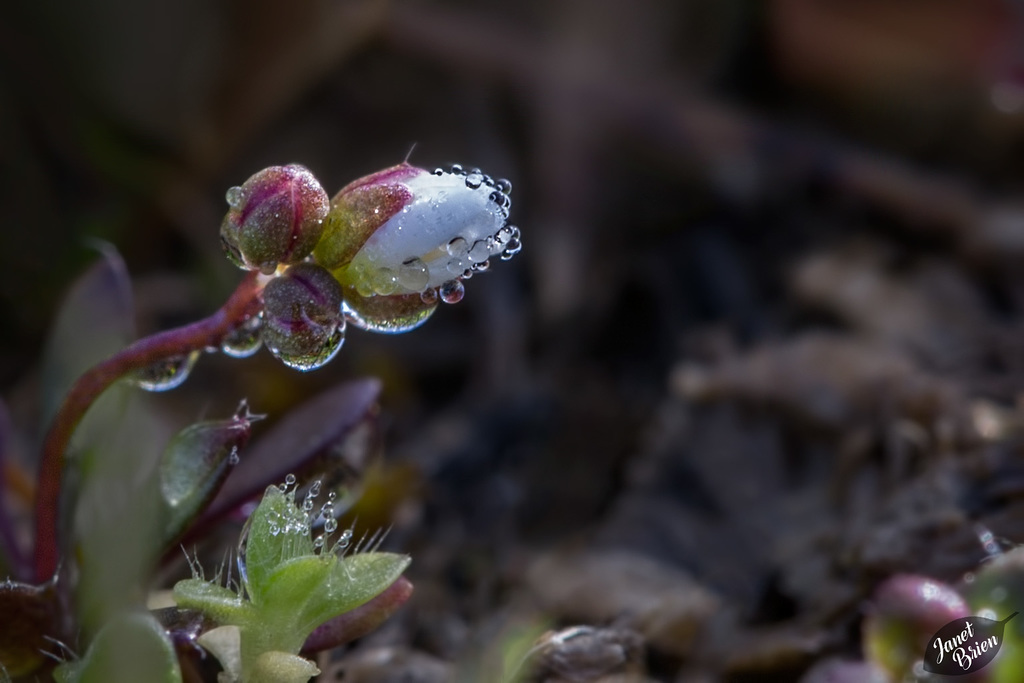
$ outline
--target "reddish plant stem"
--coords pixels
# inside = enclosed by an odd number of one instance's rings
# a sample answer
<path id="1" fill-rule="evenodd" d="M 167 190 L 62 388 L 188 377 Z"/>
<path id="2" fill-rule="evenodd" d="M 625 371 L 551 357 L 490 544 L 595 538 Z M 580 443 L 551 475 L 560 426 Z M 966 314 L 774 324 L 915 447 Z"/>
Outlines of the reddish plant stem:
<path id="1" fill-rule="evenodd" d="M 36 581 L 41 583 L 50 579 L 56 571 L 59 558 L 58 520 L 61 483 L 66 450 L 74 431 L 93 402 L 117 380 L 134 370 L 147 367 L 162 360 L 220 344 L 224 336 L 249 317 L 259 311 L 262 283 L 257 272 L 246 276 L 222 307 L 211 316 L 191 324 L 143 338 L 86 371 L 75 383 L 67 395 L 49 428 L 43 443 L 42 458 L 39 471 L 35 514 L 36 534 L 34 573 Z"/>

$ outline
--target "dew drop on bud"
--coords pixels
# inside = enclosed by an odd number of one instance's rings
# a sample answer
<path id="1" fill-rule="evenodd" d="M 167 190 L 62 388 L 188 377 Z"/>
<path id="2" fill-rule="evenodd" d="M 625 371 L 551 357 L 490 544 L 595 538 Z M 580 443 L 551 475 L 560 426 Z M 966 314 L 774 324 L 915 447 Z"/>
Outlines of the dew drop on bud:
<path id="1" fill-rule="evenodd" d="M 459 257 L 466 255 L 470 249 L 468 243 L 463 237 L 456 237 L 449 242 L 446 247 L 447 252 L 450 256 Z"/>
<path id="2" fill-rule="evenodd" d="M 466 186 L 471 189 L 477 189 L 483 184 L 484 178 L 482 174 L 476 170 L 468 174 L 465 179 Z"/>
<path id="3" fill-rule="evenodd" d="M 496 181 L 496 189 L 506 195 L 511 194 L 512 185 L 510 181 L 506 179 L 502 178 Z"/>
<path id="4" fill-rule="evenodd" d="M 263 324 L 262 314 L 251 317 L 227 334 L 221 342 L 220 349 L 224 354 L 236 358 L 246 358 L 256 353 L 262 345 L 262 337 L 261 332 Z"/>
<path id="5" fill-rule="evenodd" d="M 420 297 L 423 303 L 429 305 L 435 305 L 438 301 L 438 292 L 436 288 L 430 288 L 421 292 Z"/>
<path id="6" fill-rule="evenodd" d="M 271 352 L 287 366 L 300 371 L 310 371 L 315 370 L 329 363 L 337 354 L 343 345 L 345 337 L 345 325 L 343 320 L 334 332 L 323 344 L 320 349 L 312 353 L 298 354 L 290 354 L 270 347 Z"/>
<path id="7" fill-rule="evenodd" d="M 442 284 L 439 291 L 440 299 L 445 303 L 450 304 L 454 304 L 459 302 L 463 299 L 465 290 L 463 284 L 458 280 L 452 280 Z"/>
<path id="8" fill-rule="evenodd" d="M 475 264 L 480 263 L 488 259 L 490 251 L 485 240 L 477 240 L 472 246 L 468 253 L 469 261 Z"/>
<path id="9" fill-rule="evenodd" d="M 242 187 L 238 186 L 233 186 L 226 191 L 225 198 L 228 204 L 232 208 L 240 208 L 244 200 L 244 191 Z"/>
<path id="10" fill-rule="evenodd" d="M 200 351 L 193 351 L 192 353 L 165 359 L 147 367 L 135 370 L 129 377 L 130 381 L 144 390 L 155 392 L 171 390 L 179 386 L 187 379 L 199 356 Z"/>

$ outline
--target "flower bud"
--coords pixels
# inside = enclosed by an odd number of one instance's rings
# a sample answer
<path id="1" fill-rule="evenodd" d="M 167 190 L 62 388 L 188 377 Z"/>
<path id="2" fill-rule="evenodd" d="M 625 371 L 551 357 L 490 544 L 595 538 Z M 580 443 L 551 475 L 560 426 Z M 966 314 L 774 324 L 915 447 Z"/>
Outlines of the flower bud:
<path id="1" fill-rule="evenodd" d="M 345 322 L 341 311 L 342 287 L 326 269 L 311 263 L 302 263 L 291 267 L 268 283 L 263 291 L 264 311 L 263 339 L 267 348 L 287 365 L 300 370 L 312 370 L 322 366 L 334 357 L 344 341 Z"/>
<path id="2" fill-rule="evenodd" d="M 467 173 L 461 167 L 431 172 L 403 163 L 351 182 L 332 199 L 322 238 L 313 252 L 315 261 L 332 271 L 345 288 L 346 314 L 356 325 L 376 331 L 402 332 L 421 324 L 434 310 L 439 300 L 452 303 L 462 299 L 462 280 L 488 268 L 490 257 L 511 258 L 520 248 L 518 229 L 505 224 L 509 213 L 511 184 L 505 180 L 494 180 L 475 169 Z"/>
<path id="3" fill-rule="evenodd" d="M 883 582 L 874 593 L 864 623 L 864 643 L 866 659 L 885 671 L 896 680 L 901 680 L 911 672 L 915 663 L 923 659 L 932 636 L 947 623 L 970 614 L 967 602 L 953 587 L 928 577 L 913 575 L 896 575 Z"/>
<path id="4" fill-rule="evenodd" d="M 221 230 L 222 243 L 230 259 L 242 269 L 259 270 L 267 274 L 273 273 L 280 264 L 298 263 L 312 252 L 323 232 L 323 222 L 329 207 L 328 197 L 320 184 L 308 169 L 298 164 L 266 168 L 250 177 L 242 186 L 229 188 L 226 197 L 230 208 L 222 223 Z"/>

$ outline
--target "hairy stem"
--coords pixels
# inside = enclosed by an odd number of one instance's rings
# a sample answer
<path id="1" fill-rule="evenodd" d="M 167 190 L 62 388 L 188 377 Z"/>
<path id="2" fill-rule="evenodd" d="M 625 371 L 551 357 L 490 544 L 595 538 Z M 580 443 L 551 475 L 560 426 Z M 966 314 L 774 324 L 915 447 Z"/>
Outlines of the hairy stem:
<path id="1" fill-rule="evenodd" d="M 162 360 L 219 345 L 224 336 L 259 310 L 263 282 L 257 272 L 246 276 L 222 307 L 211 316 L 191 324 L 143 338 L 86 371 L 75 383 L 67 395 L 49 428 L 43 443 L 42 458 L 39 471 L 35 514 L 36 536 L 34 571 L 36 582 L 48 581 L 56 571 L 59 557 L 58 525 L 60 490 L 66 450 L 74 431 L 93 402 L 117 380 L 134 370 L 147 367 Z"/>

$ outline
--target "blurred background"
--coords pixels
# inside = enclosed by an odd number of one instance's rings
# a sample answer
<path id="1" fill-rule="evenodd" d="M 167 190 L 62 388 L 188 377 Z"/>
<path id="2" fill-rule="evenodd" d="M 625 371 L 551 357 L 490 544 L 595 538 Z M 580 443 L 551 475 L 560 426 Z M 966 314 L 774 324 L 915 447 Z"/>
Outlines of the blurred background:
<path id="1" fill-rule="evenodd" d="M 31 470 L 38 432 L 39 356 L 63 293 L 96 256 L 93 239 L 117 246 L 131 274 L 139 335 L 198 319 L 220 306 L 242 275 L 225 260 L 217 240 L 226 189 L 267 165 L 307 164 L 332 194 L 350 180 L 405 159 L 428 169 L 457 162 L 512 181 L 512 221 L 523 230 L 523 253 L 467 283 L 466 297 L 411 334 L 389 337 L 353 330 L 334 363 L 309 375 L 288 370 L 265 352 L 245 361 L 207 355 L 181 389 L 153 398 L 170 422 L 228 415 L 243 396 L 271 422 L 304 398 L 353 377 L 380 376 L 383 467 L 363 520 L 393 526 L 388 547 L 412 553 L 416 598 L 392 625 L 348 654 L 346 680 L 390 680 L 357 655 L 388 646 L 391 666 L 436 681 L 501 643 L 511 623 L 600 626 L 629 640 L 630 660 L 653 680 L 795 680 L 831 656 L 860 657 L 861 604 L 883 577 L 908 570 L 955 582 L 984 558 L 979 528 L 1016 543 L 1024 540 L 1024 467 L 1020 458 L 1024 293 L 1024 6 L 1011 0 L 576 0 L 503 2 L 447 0 L 91 0 L 75 3 L 41 0 L 0 7 L 0 391 L 19 430 L 15 455 Z"/>

